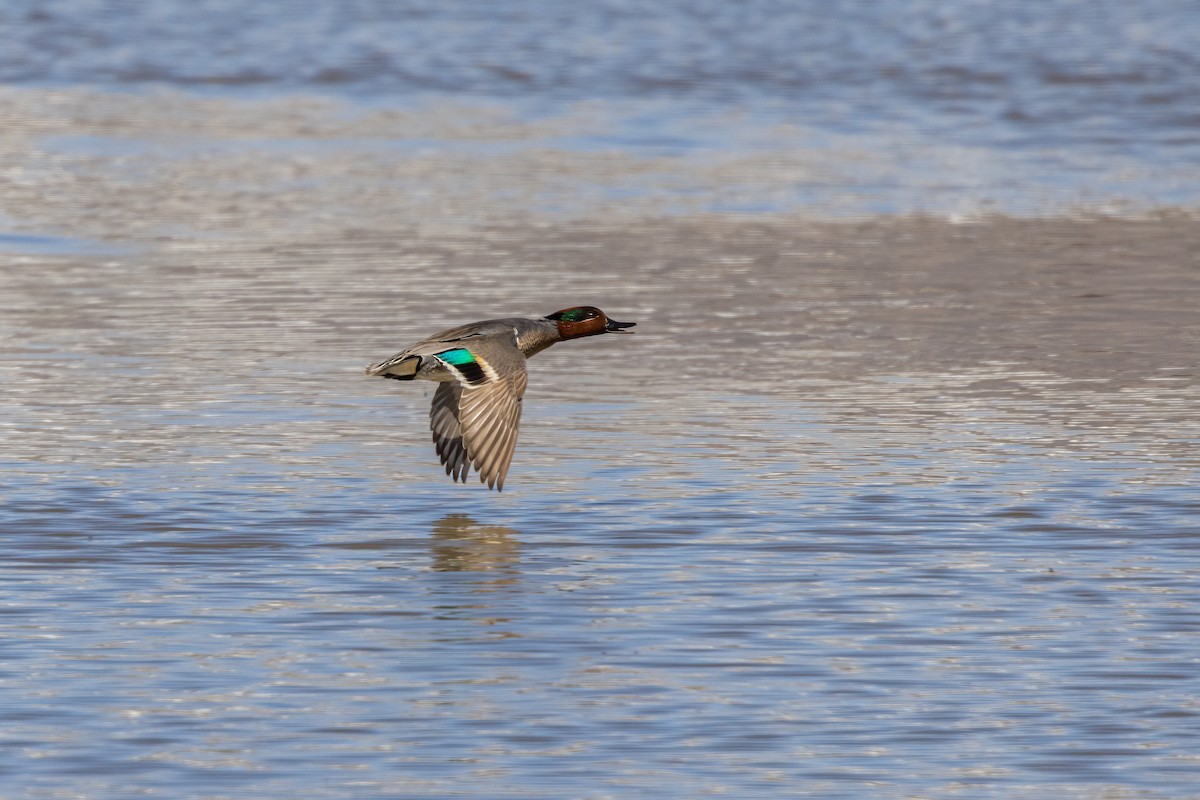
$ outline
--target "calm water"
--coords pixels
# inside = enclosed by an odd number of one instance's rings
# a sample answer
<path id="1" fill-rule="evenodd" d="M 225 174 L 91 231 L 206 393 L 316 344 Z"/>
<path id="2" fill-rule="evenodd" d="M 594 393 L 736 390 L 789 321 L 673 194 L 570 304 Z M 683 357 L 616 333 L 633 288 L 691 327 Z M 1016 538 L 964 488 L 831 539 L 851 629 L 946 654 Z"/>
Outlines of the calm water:
<path id="1" fill-rule="evenodd" d="M 820 207 L 851 214 L 999 210 L 1042 213 L 1066 205 L 1124 209 L 1200 204 L 1200 58 L 1200 11 L 1191 0 L 992 2 L 832 2 L 675 0 L 651 3 L 609 0 L 584 4 L 439 2 L 247 3 L 234 0 L 92 0 L 9 0 L 1 11 L 0 83 L 17 87 L 95 86 L 117 91 L 183 90 L 223 97 L 330 96 L 388 110 L 454 102 L 470 107 L 497 104 L 521 120 L 559 120 L 543 147 L 691 159 L 684 173 L 724 166 L 725 193 L 703 204 L 716 210 L 749 212 Z M 646 183 L 612 187 L 619 198 L 664 192 L 674 203 L 695 203 L 697 188 L 657 175 Z M 730 188 L 756 175 L 745 159 L 758 156 L 781 186 L 730 195 Z"/>
<path id="2" fill-rule="evenodd" d="M 0 541 L 0 798 L 388 798 L 1195 798 L 1200 780 L 1200 321 L 1196 114 L 1198 14 L 1186 3 L 1094 4 L 594 4 L 571 15 L 552 3 L 279 5 L 213 3 L 8 3 L 0 13 L 0 106 Z M 362 367 L 445 325 L 501 314 L 538 314 L 587 302 L 639 323 L 637 335 L 562 344 L 533 360 L 521 439 L 504 494 L 445 479 L 425 431 L 431 388 L 363 378 Z M 1038 219 L 976 216 L 993 208 L 1044 211 Z"/>

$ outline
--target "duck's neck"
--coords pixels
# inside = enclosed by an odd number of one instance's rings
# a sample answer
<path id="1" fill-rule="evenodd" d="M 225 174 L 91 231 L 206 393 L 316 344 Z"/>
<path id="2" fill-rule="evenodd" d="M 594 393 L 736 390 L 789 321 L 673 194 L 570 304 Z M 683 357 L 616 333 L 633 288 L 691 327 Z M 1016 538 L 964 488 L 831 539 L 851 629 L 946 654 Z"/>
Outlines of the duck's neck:
<path id="1" fill-rule="evenodd" d="M 551 320 L 539 319 L 535 320 L 522 320 L 527 323 L 518 327 L 517 345 L 524 355 L 529 358 L 556 343 L 562 340 L 559 332 L 557 323 Z"/>

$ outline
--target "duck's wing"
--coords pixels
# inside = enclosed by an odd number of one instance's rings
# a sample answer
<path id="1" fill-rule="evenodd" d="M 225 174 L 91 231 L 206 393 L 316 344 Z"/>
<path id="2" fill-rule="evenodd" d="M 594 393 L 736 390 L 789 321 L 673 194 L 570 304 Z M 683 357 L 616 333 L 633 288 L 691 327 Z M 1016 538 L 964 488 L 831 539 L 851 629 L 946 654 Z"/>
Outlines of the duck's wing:
<path id="1" fill-rule="evenodd" d="M 512 332 L 487 336 L 474 336 L 456 342 L 455 346 L 434 354 L 454 376 L 455 381 L 443 383 L 436 392 L 431 411 L 431 427 L 439 456 L 454 480 L 465 480 L 468 460 L 489 487 L 501 490 L 512 459 L 519 427 L 522 399 L 527 383 L 525 357 L 517 347 Z"/>
<path id="2" fill-rule="evenodd" d="M 465 482 L 470 465 L 458 418 L 461 395 L 461 385 L 456 382 L 440 382 L 434 395 L 430 415 L 430 425 L 436 450 L 447 473 L 453 480 Z"/>

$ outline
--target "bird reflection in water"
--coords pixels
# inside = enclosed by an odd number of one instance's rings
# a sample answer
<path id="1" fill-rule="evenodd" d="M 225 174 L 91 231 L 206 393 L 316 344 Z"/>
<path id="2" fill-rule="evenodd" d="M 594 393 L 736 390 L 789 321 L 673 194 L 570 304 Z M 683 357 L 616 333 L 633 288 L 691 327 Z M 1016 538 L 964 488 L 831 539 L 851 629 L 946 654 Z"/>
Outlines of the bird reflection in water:
<path id="1" fill-rule="evenodd" d="M 505 526 L 480 524 L 468 514 L 450 514 L 433 523 L 432 534 L 433 569 L 439 571 L 501 572 L 493 583 L 498 586 L 516 581 L 519 543 L 516 538 L 517 532 Z"/>

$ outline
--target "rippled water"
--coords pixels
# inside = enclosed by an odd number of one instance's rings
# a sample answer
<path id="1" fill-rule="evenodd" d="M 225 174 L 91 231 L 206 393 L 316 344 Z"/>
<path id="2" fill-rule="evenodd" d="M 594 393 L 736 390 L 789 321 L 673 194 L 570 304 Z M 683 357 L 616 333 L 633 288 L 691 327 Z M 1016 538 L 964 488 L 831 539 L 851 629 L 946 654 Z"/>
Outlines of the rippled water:
<path id="1" fill-rule="evenodd" d="M 355 240 L 253 251 L 221 248 L 102 260 L 39 256 L 5 272 L 3 583 L 4 785 L 9 796 L 435 797 L 783 796 L 1189 797 L 1197 779 L 1197 449 L 1194 264 L 1160 249 L 1174 223 L 1000 222 L 964 227 L 915 221 L 815 227 L 802 223 L 658 221 L 620 230 L 580 227 L 502 230 L 466 239 Z M 555 309 L 568 297 L 593 300 L 639 323 L 638 335 L 565 344 L 535 358 L 518 456 L 504 495 L 446 481 L 424 433 L 429 391 L 362 377 L 361 366 L 436 326 L 483 312 Z M 1133 261 L 1163 259 L 1131 282 L 1120 261 L 1066 269 L 1064 253 L 1100 258 L 1120 243 Z M 501 309 L 494 284 L 471 281 L 494 262 L 509 264 Z M 990 274 L 964 282 L 957 259 L 986 259 Z M 1005 249 L 1015 239 L 1043 254 L 1032 262 Z M 461 287 L 445 298 L 427 276 Z M 636 255 L 637 269 L 598 268 Z M 918 256 L 955 255 L 939 267 Z"/>
<path id="2" fill-rule="evenodd" d="M 1194 798 L 1200 781 L 1200 412 L 1200 199 L 1194 94 L 1200 21 L 1187 3 L 710 3 L 322 4 L 18 2 L 0 8 L 0 476 L 0 798 L 778 798 Z M 544 313 L 586 302 L 638 323 L 637 334 L 561 344 L 533 360 L 520 442 L 503 495 L 445 479 L 426 432 L 432 387 L 364 378 L 362 367 L 435 330 L 477 318 Z"/>
<path id="3" fill-rule="evenodd" d="M 186 89 L 218 96 L 273 97 L 285 92 L 346 98 L 382 109 L 501 105 L 522 121 L 567 118 L 545 147 L 691 159 L 688 170 L 724 169 L 727 192 L 764 169 L 746 161 L 761 160 L 782 185 L 767 193 L 761 186 L 704 204 L 709 210 L 755 212 L 821 207 L 845 213 L 978 212 L 1043 213 L 1065 205 L 1124 210 L 1200 203 L 1200 142 L 1195 91 L 1200 74 L 1200 15 L 1193 3 L 1174 0 L 1012 3 L 968 2 L 813 2 L 678 0 L 650 3 L 619 0 L 567 5 L 539 0 L 499 4 L 456 2 L 243 3 L 233 0 L 52 2 L 11 0 L 0 11 L 6 46 L 0 49 L 0 82 L 21 87 L 98 86 L 124 92 Z M 658 176 L 642 185 L 616 187 L 620 198 L 665 192 L 674 204 L 694 204 L 697 187 Z"/>
<path id="4" fill-rule="evenodd" d="M 1127 135 L 1137 121 L 1144 145 L 1195 136 L 1194 111 L 1183 104 L 1194 92 L 1200 17 L 1189 2 L 1154 0 L 1133 4 L 1102 0 L 1084 6 L 1065 0 L 1015 6 L 980 2 L 815 2 L 676 0 L 652 4 L 615 0 L 570 6 L 539 0 L 503 4 L 403 2 L 248 4 L 225 0 L 144 4 L 113 0 L 85 3 L 12 0 L 2 13 L 12 35 L 0 61 L 0 78 L 7 83 L 96 83 L 134 87 L 155 84 L 231 87 L 313 88 L 389 97 L 417 92 L 510 97 L 651 97 L 781 108 L 849 130 L 904 121 L 972 128 L 966 136 L 998 136 L 1011 142 L 1032 135 L 1069 141 Z"/>

